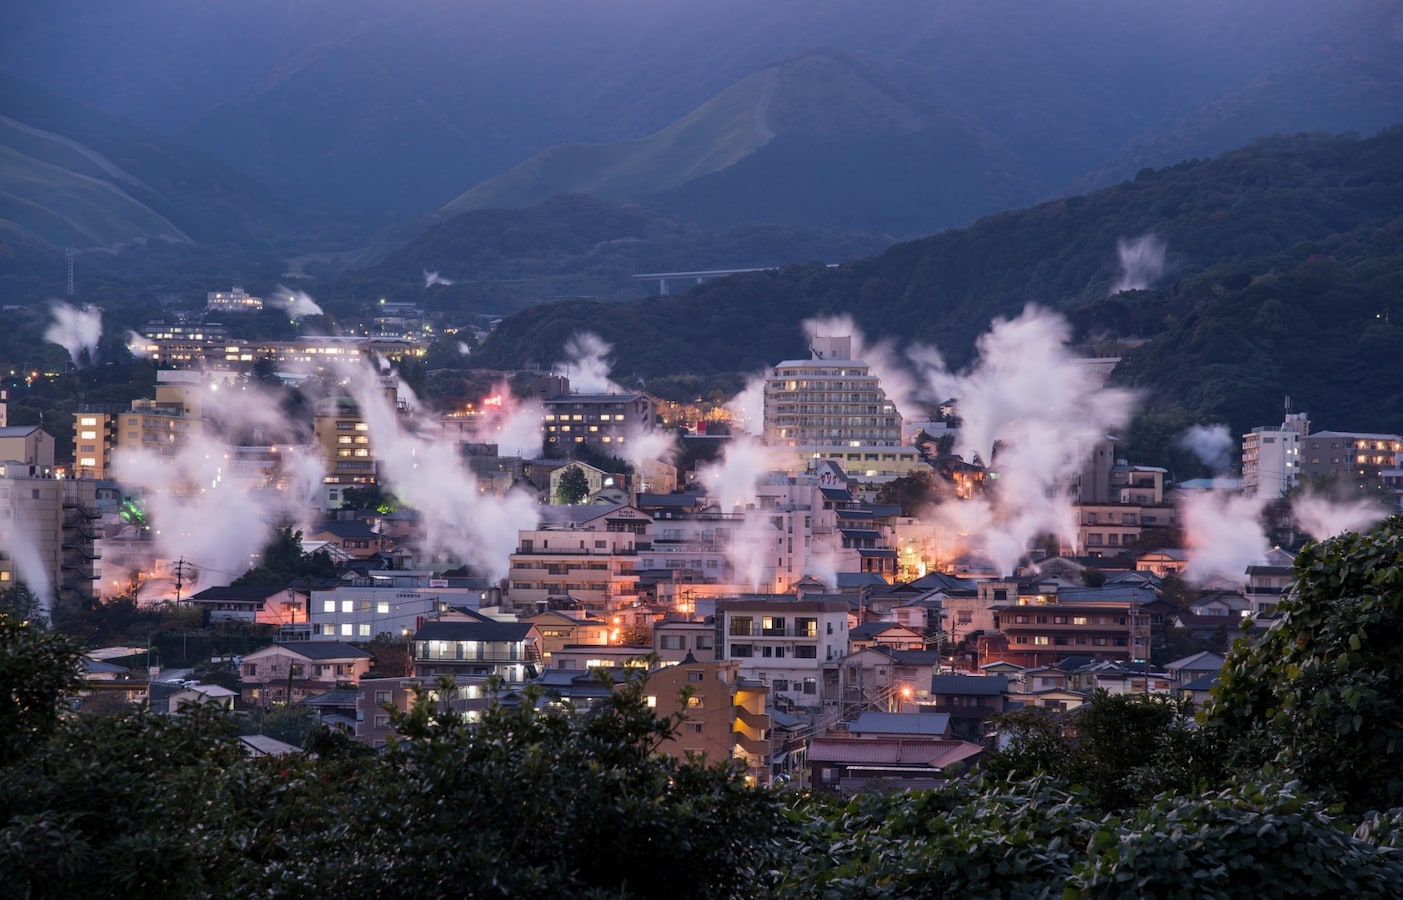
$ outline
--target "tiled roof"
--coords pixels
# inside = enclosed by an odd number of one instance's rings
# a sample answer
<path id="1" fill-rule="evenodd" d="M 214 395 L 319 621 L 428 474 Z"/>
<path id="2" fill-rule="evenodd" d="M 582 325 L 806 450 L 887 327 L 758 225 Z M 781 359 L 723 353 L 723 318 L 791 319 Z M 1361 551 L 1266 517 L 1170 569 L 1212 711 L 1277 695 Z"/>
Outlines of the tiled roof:
<path id="1" fill-rule="evenodd" d="M 423 623 L 413 637 L 414 641 L 438 640 L 443 641 L 479 641 L 499 643 L 521 641 L 525 640 L 533 626 L 529 623 L 516 622 L 478 621 L 443 621 Z"/>
<path id="2" fill-rule="evenodd" d="M 370 658 L 372 654 L 350 645 L 332 641 L 289 641 L 287 642 L 277 642 L 277 646 L 313 660 L 357 659 Z"/>
<path id="3" fill-rule="evenodd" d="M 815 738 L 810 742 L 808 757 L 811 762 L 825 762 L 855 764 L 905 765 L 938 769 L 980 753 L 983 749 L 979 745 L 957 740 L 927 739 L 839 738 Z"/>

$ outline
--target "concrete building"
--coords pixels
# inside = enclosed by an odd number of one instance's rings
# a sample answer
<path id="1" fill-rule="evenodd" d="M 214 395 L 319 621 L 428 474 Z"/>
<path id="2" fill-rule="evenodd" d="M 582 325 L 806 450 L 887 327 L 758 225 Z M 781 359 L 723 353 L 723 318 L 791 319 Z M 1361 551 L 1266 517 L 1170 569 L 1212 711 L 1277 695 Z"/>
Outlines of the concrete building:
<path id="1" fill-rule="evenodd" d="M 69 602 L 96 598 L 101 554 L 97 541 L 96 481 L 88 479 L 59 479 L 51 469 L 0 458 L 0 591 L 22 580 L 47 608 L 53 593 Z M 53 441 L 45 434 L 43 444 L 51 449 Z"/>
<path id="2" fill-rule="evenodd" d="M 0 461 L 14 462 L 40 470 L 50 470 L 54 467 L 55 453 L 54 439 L 38 425 L 0 427 Z"/>
<path id="3" fill-rule="evenodd" d="M 771 720 L 767 704 L 769 688 L 763 684 L 744 678 L 737 662 L 705 662 L 687 657 L 678 663 L 658 669 L 649 675 L 644 688 L 647 702 L 663 717 L 682 712 L 684 718 L 673 738 L 659 745 L 658 752 L 683 759 L 700 755 L 711 763 L 728 761 L 746 773 L 751 784 L 768 785 L 771 757 Z"/>
<path id="4" fill-rule="evenodd" d="M 849 472 L 864 479 L 895 478 L 923 465 L 916 448 L 903 445 L 902 416 L 866 363 L 851 359 L 851 337 L 814 337 L 809 360 L 786 360 L 773 367 L 764 384 L 764 441 L 769 446 L 793 452 L 791 463 L 803 464 L 813 457 L 839 460 Z"/>
<path id="5" fill-rule="evenodd" d="M 652 519 L 632 505 L 546 507 L 544 520 L 536 529 L 519 532 L 517 551 L 510 556 L 510 600 L 517 610 L 535 612 L 548 608 L 552 601 L 576 600 L 587 612 L 608 616 L 618 605 L 630 605 L 638 600 L 637 556 L 652 544 Z"/>
<path id="6" fill-rule="evenodd" d="M 584 444 L 591 445 L 617 456 L 623 457 L 627 440 L 636 435 L 653 431 L 656 418 L 656 409 L 651 397 L 641 392 L 602 393 L 590 394 L 571 393 L 568 380 L 558 375 L 537 379 L 532 392 L 541 399 L 543 410 L 543 438 L 548 452 L 554 449 L 568 456 L 570 446 Z"/>
<path id="7" fill-rule="evenodd" d="M 542 662 L 540 632 L 532 623 L 498 621 L 474 614 L 456 614 L 424 623 L 412 636 L 414 675 L 419 677 L 450 676 L 496 676 L 508 687 L 519 687 L 539 675 Z"/>
<path id="8" fill-rule="evenodd" d="M 1403 435 L 1377 433 L 1322 431 L 1307 436 L 1301 456 L 1303 461 L 1302 474 L 1309 479 L 1329 479 L 1361 493 L 1371 493 L 1383 486 L 1383 472 L 1398 469 L 1403 461 Z"/>
<path id="9" fill-rule="evenodd" d="M 249 313 L 262 311 L 263 305 L 262 299 L 248 295 L 242 287 L 235 286 L 229 291 L 212 291 L 207 293 L 207 299 L 206 312 L 218 314 L 233 313 Z"/>
<path id="10" fill-rule="evenodd" d="M 1302 450 L 1309 433 L 1309 422 L 1306 413 L 1288 414 L 1280 426 L 1260 426 L 1243 435 L 1242 452 L 1243 493 L 1247 495 L 1275 498 L 1298 484 L 1302 469 Z"/>
<path id="11" fill-rule="evenodd" d="M 742 676 L 759 680 L 769 685 L 773 696 L 795 706 L 818 707 L 825 700 L 820 691 L 825 664 L 834 663 L 848 654 L 848 603 L 837 600 L 796 600 L 787 595 L 729 600 L 718 603 L 715 619 L 717 659 L 738 662 Z"/>
<path id="12" fill-rule="evenodd" d="M 356 402 L 347 396 L 327 399 L 318 406 L 313 422 L 315 439 L 326 467 L 326 474 L 323 479 L 328 491 L 326 502 L 332 509 L 340 506 L 340 490 L 345 487 L 374 485 L 377 481 L 376 461 L 368 423 Z M 405 409 L 398 397 L 398 380 L 393 377 L 382 378 L 382 393 L 396 409 Z"/>

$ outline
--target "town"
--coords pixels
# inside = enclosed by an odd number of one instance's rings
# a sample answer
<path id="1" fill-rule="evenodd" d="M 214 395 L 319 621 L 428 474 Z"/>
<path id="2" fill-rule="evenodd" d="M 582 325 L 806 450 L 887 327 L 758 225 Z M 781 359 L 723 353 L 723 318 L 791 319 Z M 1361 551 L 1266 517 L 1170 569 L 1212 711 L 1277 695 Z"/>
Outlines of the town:
<path id="1" fill-rule="evenodd" d="M 466 721 L 532 686 L 550 701 L 588 709 L 629 677 L 645 677 L 649 703 L 686 716 L 661 753 L 728 761 L 752 784 L 852 793 L 946 784 L 1000 744 L 1000 715 L 1019 709 L 1077 710 L 1097 692 L 1207 700 L 1234 639 L 1252 640 L 1272 624 L 1300 544 L 1382 520 L 1403 498 L 1403 435 L 1312 430 L 1306 411 L 1231 438 L 1221 426 L 1185 435 L 1215 476 L 1184 479 L 1116 452 L 1134 396 L 1105 382 L 1117 358 L 1075 355 L 1053 315 L 1032 309 L 990 331 L 1013 349 L 964 374 L 901 365 L 843 319 L 806 322 L 808 357 L 777 361 L 729 403 L 672 404 L 610 381 L 607 345 L 577 334 L 555 368 L 488 373 L 489 394 L 446 409 L 408 388 L 402 367 L 423 359 L 428 317 L 411 304 L 379 302 L 360 333 L 261 342 L 230 335 L 263 302 L 237 287 L 129 337 L 131 351 L 158 364 L 152 395 L 122 408 L 86 405 L 73 414 L 71 446 L 60 447 L 44 425 L 6 426 L 0 403 L 0 516 L 5 526 L 0 583 L 31 617 L 60 624 L 117 602 L 166 620 L 140 641 L 89 647 L 75 715 L 144 703 L 177 717 L 202 704 L 234 711 L 250 755 L 293 753 L 313 727 L 332 728 L 373 749 L 397 740 L 392 720 L 451 677 L 448 705 Z M 70 345 L 75 366 L 92 354 Z M 1239 450 L 1240 471 L 1221 462 Z"/>

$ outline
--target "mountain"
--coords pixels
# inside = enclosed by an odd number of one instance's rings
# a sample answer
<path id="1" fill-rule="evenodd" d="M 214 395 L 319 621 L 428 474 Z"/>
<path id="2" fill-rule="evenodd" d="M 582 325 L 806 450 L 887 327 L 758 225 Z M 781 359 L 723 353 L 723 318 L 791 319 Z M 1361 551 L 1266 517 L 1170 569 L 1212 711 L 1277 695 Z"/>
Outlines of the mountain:
<path id="1" fill-rule="evenodd" d="M 499 314 L 514 312 L 548 298 L 584 296 L 609 301 L 641 298 L 656 287 L 632 276 L 647 272 L 766 267 L 805 261 L 835 262 L 866 256 L 885 249 L 892 241 L 882 234 L 778 225 L 748 225 L 719 231 L 703 229 L 672 216 L 635 204 L 616 206 L 585 195 L 560 195 L 528 208 L 471 211 L 439 222 L 374 265 L 318 288 L 318 298 L 327 305 L 346 304 L 348 312 L 357 297 L 409 293 L 431 307 Z M 439 275 L 434 284 L 427 284 L 426 272 Z"/>
<path id="2" fill-rule="evenodd" d="M 532 204 L 558 192 L 584 193 L 619 202 L 648 202 L 716 228 L 766 221 L 919 233 L 966 222 L 978 215 L 1036 195 L 1015 173 L 1019 166 L 1008 151 L 977 127 L 922 107 L 890 84 L 889 79 L 846 55 L 829 51 L 808 54 L 749 75 L 671 124 L 643 139 L 603 144 L 573 144 L 554 147 L 459 196 L 444 207 L 445 212 Z"/>
<path id="3" fill-rule="evenodd" d="M 104 247 L 140 241 L 195 242 L 243 242 L 289 226 L 289 217 L 265 190 L 206 154 L 21 81 L 0 74 L 0 227 L 10 242 L 32 247 Z"/>
<path id="4" fill-rule="evenodd" d="M 1391 321 L 1403 281 L 1403 127 L 1370 138 L 1313 134 L 1268 138 L 1215 158 L 1142 173 L 1132 182 L 983 219 L 973 226 L 894 246 L 883 254 L 837 267 L 802 266 L 717 280 L 676 296 L 609 305 L 579 301 L 541 306 L 505 320 L 476 356 L 478 364 L 507 366 L 521 360 L 556 361 L 565 338 L 579 330 L 592 330 L 612 345 L 617 370 L 649 379 L 687 371 L 708 375 L 751 372 L 803 353 L 802 320 L 821 314 L 849 313 L 869 336 L 936 345 L 951 364 L 967 364 L 992 317 L 1013 315 L 1032 301 L 1072 315 L 1081 339 L 1150 338 L 1143 348 L 1129 353 L 1117 375 L 1141 389 L 1155 410 L 1226 419 L 1239 429 L 1275 420 L 1283 393 L 1311 409 L 1322 427 L 1403 430 L 1403 370 L 1386 359 L 1403 335 Z M 1165 271 L 1145 279 L 1147 290 L 1112 294 L 1122 275 L 1117 243 L 1148 236 L 1164 246 Z"/>
<path id="5" fill-rule="evenodd" d="M 1397 119 L 1398 72 L 1403 63 L 1399 0 L 1340 0 L 1325 7 L 1311 0 L 1060 0 L 1054 4 L 1014 0 L 878 0 L 862 4 L 825 0 L 619 0 L 605 4 L 559 0 L 422 0 L 398 5 L 369 0 L 131 0 L 117 5 L 71 0 L 15 0 L 0 7 L 0 69 L 197 145 L 300 205 L 341 208 L 373 221 L 425 212 L 553 147 L 641 142 L 707 108 L 706 120 L 745 124 L 708 110 L 709 101 L 758 72 L 825 47 L 878 73 L 871 96 L 929 124 L 926 131 L 889 128 L 870 147 L 857 144 L 866 120 L 830 145 L 783 126 L 757 151 L 754 123 L 728 136 L 686 131 L 743 160 L 658 194 L 682 215 L 717 222 L 768 214 L 791 219 L 820 214 L 855 223 L 890 218 L 907 228 L 935 228 L 972 204 L 957 193 L 970 185 L 996 188 L 986 210 L 1052 195 L 1071 184 L 1108 185 L 1141 169 L 1221 152 L 1261 134 L 1316 129 L 1372 131 Z M 907 196 L 908 173 L 919 161 L 956 170 L 944 182 L 957 196 Z M 843 172 L 850 199 L 809 205 L 824 186 L 814 178 Z M 852 112 L 843 91 L 861 83 L 861 76 L 834 81 L 833 108 Z M 676 170 L 680 149 L 646 156 Z M 591 154 L 576 148 L 556 155 L 594 165 Z M 894 186 L 882 182 L 886 169 L 902 174 Z M 821 109 L 801 87 L 791 95 Z M 716 162 L 688 150 L 710 172 Z M 573 182 L 531 194 L 537 200 Z"/>

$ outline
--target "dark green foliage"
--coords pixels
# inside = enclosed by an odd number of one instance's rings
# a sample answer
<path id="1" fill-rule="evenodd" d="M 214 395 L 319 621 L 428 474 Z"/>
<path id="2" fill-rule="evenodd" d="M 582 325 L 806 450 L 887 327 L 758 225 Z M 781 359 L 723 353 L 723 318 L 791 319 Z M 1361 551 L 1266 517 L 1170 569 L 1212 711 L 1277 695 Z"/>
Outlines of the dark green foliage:
<path id="1" fill-rule="evenodd" d="M 0 611 L 0 764 L 9 763 L 21 757 L 55 730 L 66 699 L 79 685 L 78 660 L 82 652 L 76 642 L 63 635 L 47 632 L 4 611 Z"/>
<path id="2" fill-rule="evenodd" d="M 589 494 L 589 486 L 588 479 L 583 469 L 575 465 L 569 465 L 561 473 L 555 499 L 556 503 L 567 505 L 574 505 L 582 502 Z"/>
<path id="3" fill-rule="evenodd" d="M 1198 898 L 1284 898 L 1338 896 L 1384 898 L 1396 895 L 1403 873 L 1403 857 L 1351 834 L 1321 802 L 1305 799 L 1299 784 L 1271 785 L 1244 784 L 1201 798 L 1162 796 L 1115 827 L 1099 827 L 1092 836 L 1088 856 L 1069 882 L 1073 897 L 1165 898 L 1191 896 Z"/>
<path id="4" fill-rule="evenodd" d="M 0 870 L 7 874 L 2 890 L 9 896 L 52 898 L 101 895 L 122 897 L 181 898 L 197 895 L 204 882 L 202 833 L 219 825 L 208 813 L 222 800 L 212 786 L 223 769 L 240 764 L 244 754 L 231 738 L 230 725 L 217 712 L 195 709 L 182 719 L 145 712 L 74 718 L 66 721 L 51 742 L 6 768 L 0 782 Z"/>
<path id="5" fill-rule="evenodd" d="M 336 576 L 336 566 L 325 551 L 305 555 L 302 550 L 302 532 L 288 527 L 279 527 L 262 554 L 262 562 L 231 582 L 231 586 L 279 586 L 287 584 L 297 578 L 328 578 Z"/>
<path id="6" fill-rule="evenodd" d="M 1255 646 L 1239 639 L 1204 714 L 1204 727 L 1232 745 L 1245 770 L 1269 764 L 1297 778 L 1314 790 L 1333 793 L 1356 809 L 1403 804 L 1403 517 L 1394 516 L 1364 535 L 1349 532 L 1324 543 L 1309 544 L 1297 557 L 1295 586 L 1277 607 L 1279 620 Z"/>
<path id="7" fill-rule="evenodd" d="M 939 491 L 935 475 L 931 470 L 921 469 L 882 484 L 875 499 L 878 504 L 899 505 L 903 516 L 917 516 L 938 500 Z"/>

